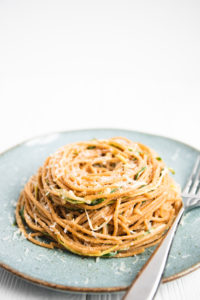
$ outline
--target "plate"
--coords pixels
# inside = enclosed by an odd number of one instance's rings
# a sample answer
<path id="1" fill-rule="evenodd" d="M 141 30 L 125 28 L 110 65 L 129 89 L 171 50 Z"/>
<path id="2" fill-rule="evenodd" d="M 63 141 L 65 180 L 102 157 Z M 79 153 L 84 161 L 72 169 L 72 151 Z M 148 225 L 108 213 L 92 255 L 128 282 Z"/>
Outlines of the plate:
<path id="1" fill-rule="evenodd" d="M 19 276 L 32 282 L 48 287 L 73 292 L 102 292 L 121 291 L 126 289 L 130 284 L 140 269 L 152 253 L 153 249 L 148 249 L 142 254 L 133 257 L 123 258 L 84 258 L 68 252 L 69 251 L 47 249 L 33 244 L 25 239 L 20 235 L 19 230 L 14 224 L 14 214 L 16 202 L 21 190 L 31 175 L 35 173 L 40 165 L 42 165 L 46 157 L 52 153 L 59 147 L 68 143 L 95 138 L 107 138 L 115 136 L 124 136 L 132 140 L 141 142 L 156 150 L 170 168 L 171 166 L 176 172 L 174 179 L 183 187 L 187 180 L 198 155 L 199 151 L 178 141 L 163 137 L 132 131 L 116 129 L 91 129 L 87 130 L 78 130 L 48 135 L 33 139 L 23 143 L 5 152 L 0 155 L 0 206 L 2 212 L 0 216 L 0 262 L 1 266 Z M 191 271 L 200 266 L 200 209 L 195 209 L 184 216 L 178 229 L 172 246 L 164 274 L 163 280 L 164 282 L 175 279 Z"/>

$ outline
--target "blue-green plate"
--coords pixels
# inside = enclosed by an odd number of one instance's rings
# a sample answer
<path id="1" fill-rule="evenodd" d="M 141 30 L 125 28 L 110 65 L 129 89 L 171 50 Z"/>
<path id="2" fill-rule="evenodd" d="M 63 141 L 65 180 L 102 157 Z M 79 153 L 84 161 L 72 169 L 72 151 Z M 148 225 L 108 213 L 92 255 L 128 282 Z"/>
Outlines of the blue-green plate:
<path id="1" fill-rule="evenodd" d="M 178 141 L 163 137 L 132 131 L 116 129 L 90 129 L 88 130 L 80 130 L 48 135 L 30 140 L 15 147 L 0 155 L 0 205 L 1 209 L 0 220 L 0 265 L 6 269 L 21 277 L 30 281 L 36 283 L 49 287 L 67 291 L 82 292 L 105 292 L 125 290 L 130 284 L 153 250 L 148 248 L 144 253 L 134 257 L 122 258 L 85 258 L 72 254 L 67 251 L 46 249 L 31 243 L 21 236 L 17 227 L 13 225 L 14 221 L 14 217 L 15 205 L 21 190 L 30 176 L 36 172 L 39 166 L 43 164 L 45 158 L 59 147 L 68 143 L 83 140 L 89 140 L 93 138 L 107 138 L 115 136 L 124 136 L 132 140 L 141 142 L 156 150 L 170 168 L 171 167 L 177 172 L 174 176 L 175 180 L 183 187 L 192 169 L 194 163 L 199 153 L 199 151 Z M 165 271 L 163 280 L 168 281 L 179 277 L 197 268 L 200 264 L 200 209 L 195 209 L 184 216 L 176 234 Z"/>

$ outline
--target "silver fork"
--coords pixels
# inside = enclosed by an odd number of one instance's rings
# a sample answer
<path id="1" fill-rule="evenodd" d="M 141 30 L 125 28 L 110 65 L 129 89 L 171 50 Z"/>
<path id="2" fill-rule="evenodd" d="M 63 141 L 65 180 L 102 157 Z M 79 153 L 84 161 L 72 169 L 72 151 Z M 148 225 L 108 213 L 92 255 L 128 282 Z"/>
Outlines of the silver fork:
<path id="1" fill-rule="evenodd" d="M 123 300 L 152 300 L 155 295 L 162 277 L 163 272 L 167 261 L 168 256 L 175 233 L 179 223 L 183 214 L 192 209 L 200 206 L 200 154 L 195 163 L 194 167 L 185 187 L 182 192 L 183 206 L 180 210 L 173 224 L 162 241 L 137 275 L 128 290 L 126 294 L 124 295 Z"/>

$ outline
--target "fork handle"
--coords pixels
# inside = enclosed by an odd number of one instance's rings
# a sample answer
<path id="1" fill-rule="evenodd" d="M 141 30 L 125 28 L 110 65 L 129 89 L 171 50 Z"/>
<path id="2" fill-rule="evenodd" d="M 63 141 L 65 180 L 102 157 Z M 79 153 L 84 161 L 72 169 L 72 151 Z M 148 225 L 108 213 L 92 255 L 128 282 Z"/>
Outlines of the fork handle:
<path id="1" fill-rule="evenodd" d="M 167 261 L 168 256 L 174 236 L 178 225 L 180 221 L 184 211 L 182 206 L 174 222 L 171 227 L 168 231 L 165 237 L 158 246 L 154 252 L 151 256 L 137 275 L 128 290 L 126 294 L 124 295 L 123 300 L 149 300 L 153 299 L 154 295 L 155 295 L 162 277 L 163 272 Z"/>

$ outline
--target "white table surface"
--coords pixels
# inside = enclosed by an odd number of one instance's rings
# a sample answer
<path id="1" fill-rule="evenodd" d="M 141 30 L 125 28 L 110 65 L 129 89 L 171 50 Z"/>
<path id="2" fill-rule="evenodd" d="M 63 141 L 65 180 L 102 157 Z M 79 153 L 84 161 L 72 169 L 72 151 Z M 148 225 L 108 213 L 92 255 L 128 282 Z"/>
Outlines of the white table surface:
<path id="1" fill-rule="evenodd" d="M 169 136 L 182 141 L 200 149 L 199 129 L 200 101 L 200 2 L 191 0 L 187 1 L 119 1 L 115 0 L 87 1 L 51 1 L 1 0 L 0 5 L 0 115 L 0 152 L 5 149 L 28 138 L 50 132 L 80 128 L 105 127 L 125 128 Z M 0 270 L 0 299 L 34 299 L 115 300 L 120 299 L 121 295 L 92 296 L 64 294 L 33 285 L 10 274 L 4 270 Z M 161 285 L 155 298 L 157 300 L 178 299 L 200 299 L 200 269 L 180 279 Z"/>

